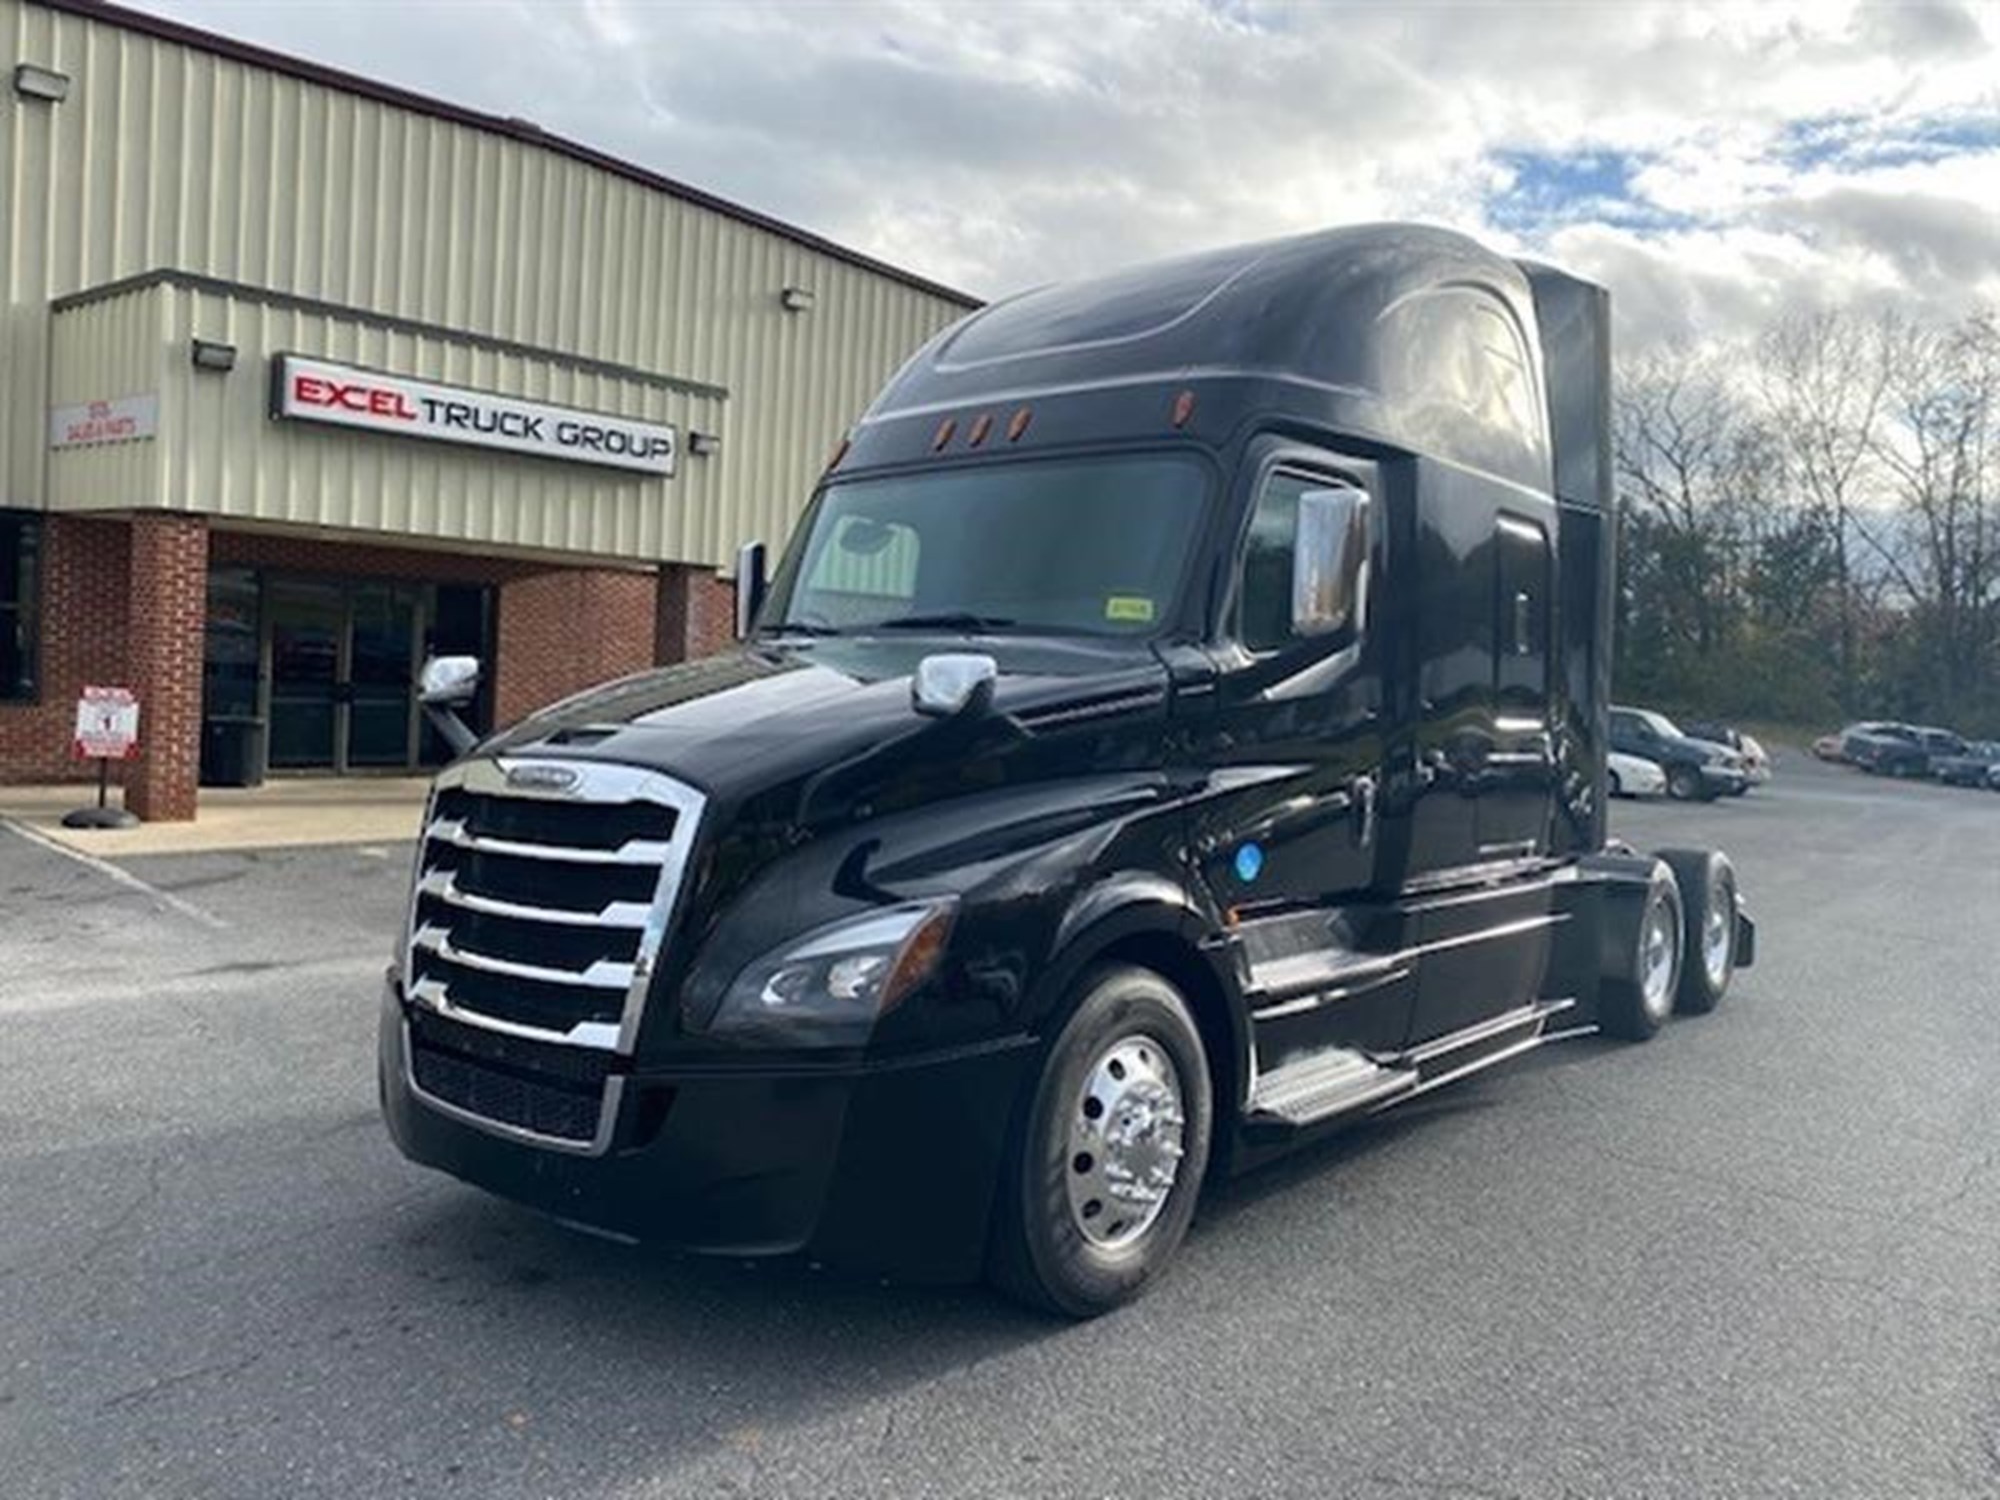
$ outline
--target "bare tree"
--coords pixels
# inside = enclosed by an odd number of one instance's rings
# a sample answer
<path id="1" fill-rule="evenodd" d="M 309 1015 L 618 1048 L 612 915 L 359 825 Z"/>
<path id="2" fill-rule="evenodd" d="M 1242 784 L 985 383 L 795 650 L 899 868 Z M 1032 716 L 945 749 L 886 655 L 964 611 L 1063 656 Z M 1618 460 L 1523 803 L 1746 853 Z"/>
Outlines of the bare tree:
<path id="1" fill-rule="evenodd" d="M 1760 338 L 1756 351 L 1756 381 L 1773 435 L 1784 454 L 1789 475 L 1800 497 L 1814 509 L 1831 547 L 1836 589 L 1838 694 L 1843 705 L 1853 709 L 1857 666 L 1858 583 L 1854 557 L 1857 506 L 1867 486 L 1889 377 L 1893 327 L 1883 319 L 1863 321 L 1851 314 L 1821 310 L 1785 315 Z"/>
<path id="2" fill-rule="evenodd" d="M 1893 334 L 1884 419 L 1871 446 L 1893 487 L 1895 527 L 1872 539 L 1884 565 L 1908 603 L 1916 647 L 1913 664 L 1928 680 L 1931 700 L 1947 714 L 1971 709 L 1994 691 L 1996 646 L 2000 646 L 2000 329 L 1988 315 L 1948 328 L 1904 326 Z"/>

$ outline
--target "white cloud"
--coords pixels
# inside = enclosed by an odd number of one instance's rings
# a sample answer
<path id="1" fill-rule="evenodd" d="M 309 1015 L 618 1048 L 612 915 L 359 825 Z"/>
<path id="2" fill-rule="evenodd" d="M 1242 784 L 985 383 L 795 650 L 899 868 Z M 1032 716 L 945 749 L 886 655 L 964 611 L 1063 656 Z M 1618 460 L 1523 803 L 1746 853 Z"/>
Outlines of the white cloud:
<path id="1" fill-rule="evenodd" d="M 2000 8 L 1931 4 L 1292 5 L 1233 0 L 971 6 L 921 0 L 895 4 L 651 4 L 622 0 L 482 6 L 422 0 L 373 7 L 350 0 L 154 0 L 172 15 L 503 114 L 514 114 L 982 295 L 1179 250 L 1374 217 L 1415 217 L 1455 224 L 1509 246 L 1555 255 L 1611 282 L 1627 343 L 1752 325 L 1786 302 L 1899 297 L 1943 312 L 2000 286 Z"/>

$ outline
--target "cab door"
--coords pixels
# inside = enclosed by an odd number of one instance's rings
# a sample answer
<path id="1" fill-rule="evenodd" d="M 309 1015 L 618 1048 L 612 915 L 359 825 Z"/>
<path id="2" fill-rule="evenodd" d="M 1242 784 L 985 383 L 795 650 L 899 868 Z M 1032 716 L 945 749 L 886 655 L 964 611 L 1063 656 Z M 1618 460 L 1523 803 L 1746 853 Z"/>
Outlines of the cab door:
<path id="1" fill-rule="evenodd" d="M 1552 598 L 1550 549 L 1547 529 L 1538 521 L 1504 511 L 1495 521 L 1494 578 L 1493 737 L 1486 784 L 1480 791 L 1477 816 L 1480 853 L 1483 859 L 1528 858 L 1547 852 L 1555 786 L 1555 737 L 1550 701 Z"/>
<path id="2" fill-rule="evenodd" d="M 1208 774 L 1209 792 L 1195 806 L 1190 832 L 1193 853 L 1206 888 L 1220 910 L 1236 913 L 1254 986 L 1260 961 L 1295 968 L 1322 958 L 1333 967 L 1354 944 L 1345 919 L 1374 883 L 1383 754 L 1382 642 L 1374 626 L 1368 582 L 1380 572 L 1386 534 L 1376 465 L 1286 445 L 1269 449 L 1248 496 L 1223 624 L 1211 712 L 1199 719 L 1191 749 Z M 1402 1039 L 1410 997 L 1393 985 L 1339 1005 L 1286 1002 L 1255 1023 L 1259 1067 L 1268 1070 L 1293 1055 L 1334 1046 L 1389 1046 Z"/>

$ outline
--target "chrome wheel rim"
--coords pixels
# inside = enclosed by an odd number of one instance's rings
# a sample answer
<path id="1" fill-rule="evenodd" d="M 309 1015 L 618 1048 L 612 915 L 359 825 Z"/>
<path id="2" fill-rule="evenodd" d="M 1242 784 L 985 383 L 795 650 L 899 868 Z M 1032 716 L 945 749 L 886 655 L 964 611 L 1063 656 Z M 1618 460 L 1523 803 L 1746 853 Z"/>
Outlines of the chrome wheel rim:
<path id="1" fill-rule="evenodd" d="M 1140 1239 L 1160 1217 L 1172 1192 L 1185 1148 L 1185 1111 L 1180 1073 L 1166 1048 L 1152 1036 L 1128 1035 L 1108 1044 L 1093 1061 L 1069 1110 L 1065 1179 L 1073 1223 L 1085 1240 L 1104 1249 L 1122 1248 Z"/>
<path id="2" fill-rule="evenodd" d="M 1649 908 L 1640 940 L 1640 965 L 1643 1003 L 1649 1015 L 1657 1020 L 1666 1018 L 1672 1004 L 1679 936 L 1679 923 L 1670 901 L 1658 900 Z"/>
<path id="3" fill-rule="evenodd" d="M 1719 990 L 1728 977 L 1731 953 L 1733 902 L 1725 888 L 1719 888 L 1713 892 L 1703 925 L 1703 958 L 1705 973 L 1712 989 Z"/>

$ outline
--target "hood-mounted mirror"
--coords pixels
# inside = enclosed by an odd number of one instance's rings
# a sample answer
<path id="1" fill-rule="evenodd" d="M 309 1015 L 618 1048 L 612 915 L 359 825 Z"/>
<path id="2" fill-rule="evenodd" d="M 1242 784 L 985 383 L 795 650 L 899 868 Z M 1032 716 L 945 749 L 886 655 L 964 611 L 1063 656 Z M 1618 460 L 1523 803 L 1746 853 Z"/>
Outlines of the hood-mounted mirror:
<path id="1" fill-rule="evenodd" d="M 419 699 L 427 706 L 455 706 L 469 703 L 476 695 L 481 675 L 481 662 L 476 656 L 445 656 L 428 659 L 423 665 L 419 685 Z"/>
<path id="2" fill-rule="evenodd" d="M 917 713 L 942 718 L 968 713 L 982 713 L 990 706 L 998 673 L 997 661 L 992 656 L 978 653 L 939 653 L 923 657 L 912 679 L 912 703 Z"/>

